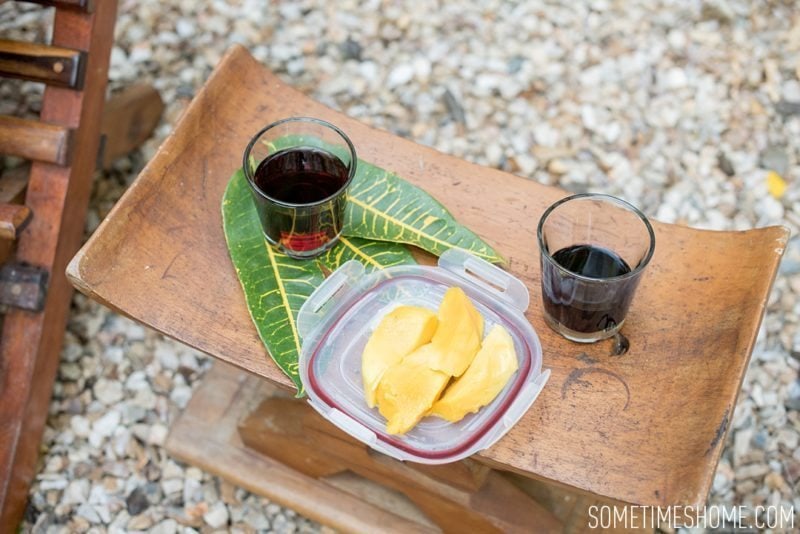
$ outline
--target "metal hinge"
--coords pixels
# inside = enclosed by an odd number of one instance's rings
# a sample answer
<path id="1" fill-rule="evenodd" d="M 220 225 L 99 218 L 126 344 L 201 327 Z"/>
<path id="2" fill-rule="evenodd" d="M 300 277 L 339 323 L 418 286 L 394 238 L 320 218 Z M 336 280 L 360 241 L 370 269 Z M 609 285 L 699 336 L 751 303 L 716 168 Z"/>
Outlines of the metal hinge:
<path id="1" fill-rule="evenodd" d="M 26 264 L 9 262 L 0 266 L 0 313 L 5 313 L 13 308 L 34 312 L 39 312 L 43 309 L 48 285 L 49 275 L 48 271 L 40 267 Z"/>

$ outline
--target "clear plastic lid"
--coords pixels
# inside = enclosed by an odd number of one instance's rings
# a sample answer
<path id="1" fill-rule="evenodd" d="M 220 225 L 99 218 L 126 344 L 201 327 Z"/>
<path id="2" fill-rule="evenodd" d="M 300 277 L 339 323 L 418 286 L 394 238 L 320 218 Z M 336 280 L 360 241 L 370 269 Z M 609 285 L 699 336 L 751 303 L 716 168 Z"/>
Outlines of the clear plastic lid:
<path id="1" fill-rule="evenodd" d="M 363 266 L 355 261 L 347 262 L 329 276 L 305 303 L 298 314 L 297 327 L 302 340 L 300 375 L 312 407 L 342 430 L 376 450 L 398 459 L 430 464 L 448 463 L 464 458 L 490 446 L 502 437 L 531 406 L 549 377 L 549 370 L 542 370 L 542 352 L 538 336 L 523 314 L 529 303 L 528 291 L 522 282 L 504 271 L 460 249 L 451 249 L 442 254 L 436 267 L 411 265 L 388 268 L 365 276 Z M 388 312 L 401 305 L 421 306 L 436 311 L 447 289 L 454 286 L 462 287 L 484 319 L 486 333 L 496 324 L 504 326 L 512 337 L 519 362 L 518 369 L 501 392 L 490 404 L 454 423 L 434 417 L 425 417 L 412 430 L 401 436 L 386 434 L 386 422 L 376 408 L 370 409 L 365 402 L 361 373 L 361 359 L 364 346 L 379 322 Z"/>

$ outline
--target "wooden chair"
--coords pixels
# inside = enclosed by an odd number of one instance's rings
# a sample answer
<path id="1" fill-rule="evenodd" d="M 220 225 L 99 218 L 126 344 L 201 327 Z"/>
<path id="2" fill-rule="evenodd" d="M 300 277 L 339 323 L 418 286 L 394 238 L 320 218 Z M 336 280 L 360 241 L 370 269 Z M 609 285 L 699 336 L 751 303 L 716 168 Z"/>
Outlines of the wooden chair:
<path id="1" fill-rule="evenodd" d="M 584 531 L 587 506 L 598 503 L 629 503 L 649 506 L 704 505 L 788 232 L 775 227 L 739 232 L 711 232 L 654 222 L 658 246 L 623 329 L 631 344 L 626 353 L 609 341 L 584 346 L 566 341 L 546 327 L 541 310 L 539 255 L 535 233 L 536 222 L 546 207 L 566 192 L 496 170 L 484 168 L 371 128 L 311 100 L 280 81 L 237 45 L 225 56 L 157 154 L 68 267 L 68 276 L 80 291 L 114 309 L 221 360 L 209 374 L 170 433 L 166 446 L 172 454 L 342 530 L 359 532 L 458 531 Z M 291 115 L 314 115 L 339 125 L 353 141 L 363 159 L 392 170 L 431 193 L 508 259 L 508 269 L 527 284 L 533 302 L 526 315 L 540 335 L 551 378 L 534 405 L 502 440 L 466 461 L 438 467 L 406 465 L 371 451 L 332 427 L 301 401 L 286 397 L 292 383 L 267 356 L 249 316 L 222 232 L 220 199 L 251 135 L 268 122 Z M 421 262 L 434 259 L 419 253 Z"/>
<path id="2" fill-rule="evenodd" d="M 0 40 L 0 76 L 46 83 L 39 121 L 0 115 L 0 153 L 31 160 L 31 164 L 3 173 L 0 184 L 0 305 L 4 311 L 0 341 L 0 532 L 17 524 L 22 515 L 35 469 L 61 347 L 72 289 L 63 272 L 81 241 L 93 174 L 98 163 L 108 163 L 146 139 L 160 118 L 163 105 L 154 89 L 144 86 L 133 87 L 116 97 L 106 108 L 108 115 L 103 115 L 108 67 L 116 12 L 116 0 L 42 0 L 35 3 L 56 8 L 51 45 Z"/>

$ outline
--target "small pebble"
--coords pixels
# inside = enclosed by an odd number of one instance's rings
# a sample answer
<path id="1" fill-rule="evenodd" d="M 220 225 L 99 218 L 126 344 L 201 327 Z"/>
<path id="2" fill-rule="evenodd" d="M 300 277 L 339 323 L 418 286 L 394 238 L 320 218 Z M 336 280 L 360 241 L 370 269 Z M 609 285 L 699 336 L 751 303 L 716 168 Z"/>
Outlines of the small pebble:
<path id="1" fill-rule="evenodd" d="M 128 513 L 133 516 L 138 515 L 144 511 L 149 507 L 149 501 L 144 491 L 140 488 L 135 488 L 128 496 L 126 500 L 126 505 Z"/>
<path id="2" fill-rule="evenodd" d="M 223 502 L 219 501 L 212 505 L 209 509 L 203 516 L 204 521 L 213 528 L 220 528 L 227 524 L 229 516 L 227 508 Z"/>
<path id="3" fill-rule="evenodd" d="M 340 45 L 343 60 L 353 60 L 360 61 L 363 49 L 361 45 L 356 41 L 349 37 Z"/>
<path id="4" fill-rule="evenodd" d="M 131 517 L 127 523 L 126 527 L 128 530 L 141 531 L 148 529 L 153 525 L 153 520 L 147 514 L 144 514 L 132 517 Z"/>
<path id="5" fill-rule="evenodd" d="M 121 420 L 121 416 L 119 411 L 113 410 L 108 412 L 95 421 L 92 426 L 92 432 L 95 433 L 104 438 L 112 435 L 117 428 Z"/>
<path id="6" fill-rule="evenodd" d="M 163 446 L 164 442 L 165 442 L 168 431 L 167 427 L 161 424 L 154 424 L 150 429 L 147 439 L 148 442 L 155 445 Z"/>
<path id="7" fill-rule="evenodd" d="M 388 88 L 395 88 L 410 82 L 414 75 L 414 69 L 412 65 L 406 64 L 402 64 L 397 66 L 390 72 L 386 82 Z"/>
<path id="8" fill-rule="evenodd" d="M 98 380 L 93 389 L 93 391 L 96 399 L 106 405 L 112 405 L 119 401 L 123 398 L 123 394 L 122 383 L 102 378 Z"/>
<path id="9" fill-rule="evenodd" d="M 84 479 L 77 479 L 70 483 L 69 484 L 64 492 L 62 499 L 62 503 L 67 504 L 79 504 L 85 502 L 89 496 L 90 485 L 88 480 Z"/>
<path id="10" fill-rule="evenodd" d="M 150 532 L 152 534 L 174 534 L 177 532 L 178 526 L 177 522 L 173 519 L 167 519 L 151 527 Z"/>
<path id="11" fill-rule="evenodd" d="M 779 175 L 785 175 L 788 170 L 789 164 L 789 158 L 787 154 L 785 146 L 770 145 L 760 154 L 760 163 L 761 167 L 769 171 L 773 171 Z"/>
<path id="12" fill-rule="evenodd" d="M 759 464 L 750 464 L 737 468 L 735 475 L 736 480 L 744 480 L 760 478 L 767 474 L 770 470 L 767 466 Z"/>
<path id="13" fill-rule="evenodd" d="M 79 437 L 88 437 L 91 430 L 91 424 L 89 420 L 85 417 L 80 415 L 76 415 L 71 418 L 70 423 L 71 428 L 75 435 Z"/>

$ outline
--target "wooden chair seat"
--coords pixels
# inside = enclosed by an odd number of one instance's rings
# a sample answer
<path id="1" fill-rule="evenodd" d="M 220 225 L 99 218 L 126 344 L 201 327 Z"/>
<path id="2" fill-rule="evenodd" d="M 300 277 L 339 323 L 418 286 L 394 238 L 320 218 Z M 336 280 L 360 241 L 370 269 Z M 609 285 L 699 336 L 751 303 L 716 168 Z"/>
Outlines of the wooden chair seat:
<path id="1" fill-rule="evenodd" d="M 250 137 L 265 124 L 292 115 L 317 116 L 340 126 L 353 141 L 361 158 L 402 175 L 439 199 L 461 220 L 508 258 L 507 268 L 528 285 L 532 304 L 526 315 L 541 337 L 545 364 L 553 374 L 536 404 L 500 442 L 475 457 L 479 462 L 524 476 L 549 480 L 594 494 L 641 505 L 700 505 L 705 502 L 787 235 L 785 228 L 773 227 L 741 232 L 711 232 L 655 222 L 657 251 L 639 289 L 623 332 L 631 342 L 628 352 L 619 355 L 611 341 L 582 346 L 562 339 L 544 324 L 541 307 L 539 255 L 535 234 L 536 223 L 545 208 L 566 192 L 496 170 L 484 168 L 369 127 L 313 101 L 280 81 L 237 45 L 229 51 L 159 151 L 70 265 L 67 274 L 79 290 L 104 304 L 178 340 L 287 389 L 291 383 L 268 357 L 252 324 L 225 244 L 220 217 L 220 199 Z"/>

